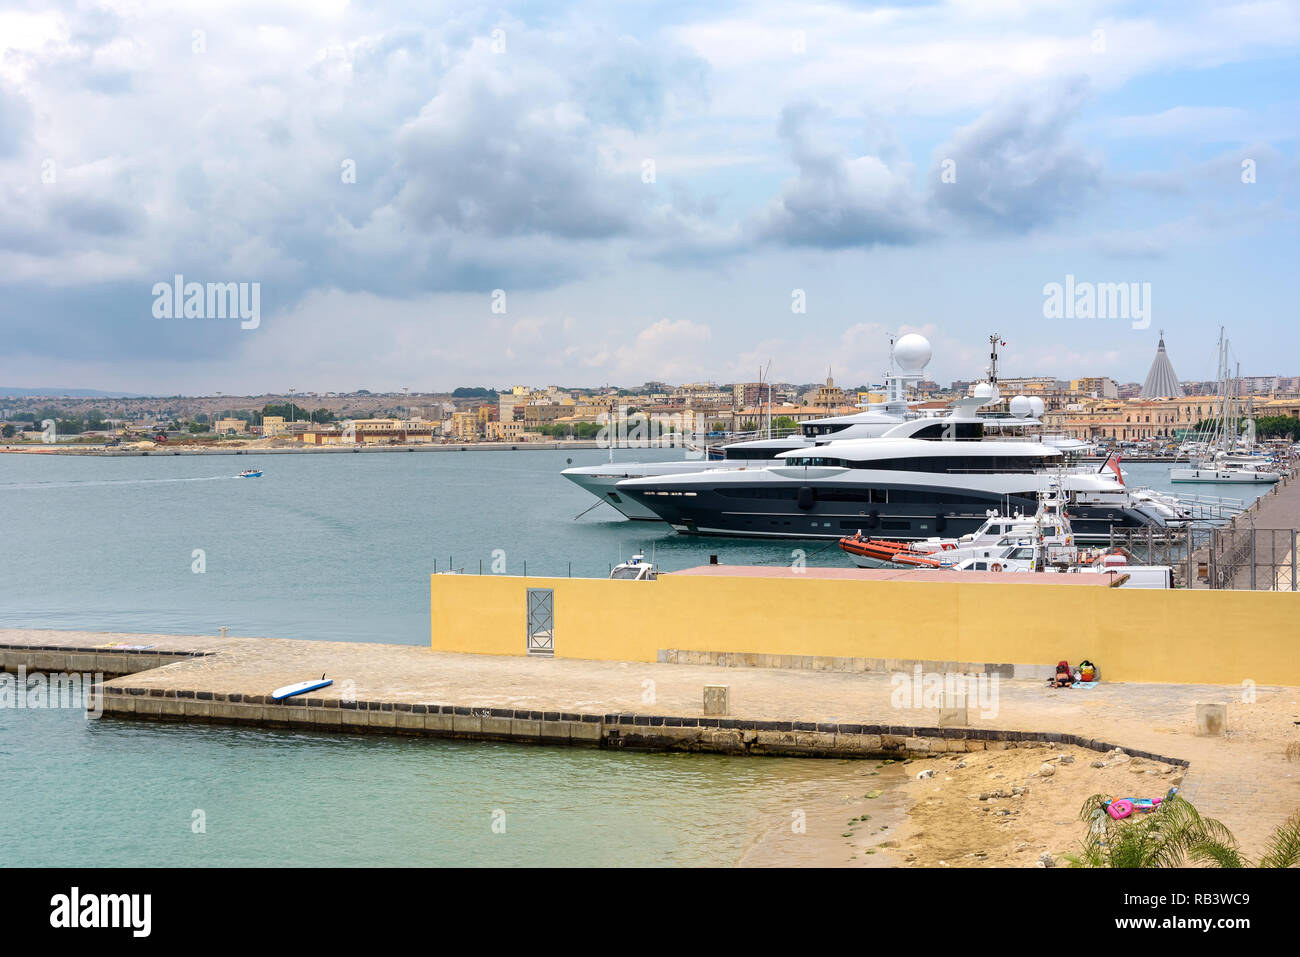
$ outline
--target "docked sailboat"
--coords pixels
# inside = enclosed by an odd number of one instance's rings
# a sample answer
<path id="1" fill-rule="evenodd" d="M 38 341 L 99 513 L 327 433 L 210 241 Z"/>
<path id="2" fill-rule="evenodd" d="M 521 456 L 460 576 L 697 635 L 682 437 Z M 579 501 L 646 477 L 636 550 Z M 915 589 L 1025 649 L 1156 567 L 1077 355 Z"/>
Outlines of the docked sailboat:
<path id="1" fill-rule="evenodd" d="M 1240 375 L 1230 376 L 1229 366 L 1230 344 L 1224 337 L 1221 327 L 1218 348 L 1218 374 L 1216 412 L 1212 427 L 1207 433 L 1196 433 L 1185 438 L 1179 453 L 1188 458 L 1189 467 L 1175 467 L 1170 470 L 1170 481 L 1176 483 L 1253 484 L 1269 484 L 1279 482 L 1280 474 L 1268 457 L 1254 453 L 1254 421 L 1252 413 L 1241 416 Z"/>

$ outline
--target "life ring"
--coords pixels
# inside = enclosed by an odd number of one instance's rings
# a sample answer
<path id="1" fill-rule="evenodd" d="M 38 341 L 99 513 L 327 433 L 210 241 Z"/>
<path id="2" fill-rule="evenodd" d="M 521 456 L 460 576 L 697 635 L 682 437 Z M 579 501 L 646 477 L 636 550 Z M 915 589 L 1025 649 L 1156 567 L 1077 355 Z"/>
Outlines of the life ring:
<path id="1" fill-rule="evenodd" d="M 990 572 L 1002 572 L 1002 566 L 999 562 L 995 562 L 990 565 Z"/>
<path id="2" fill-rule="evenodd" d="M 1134 806 L 1131 800 L 1123 799 L 1112 801 L 1107 811 L 1113 819 L 1121 820 L 1130 816 L 1133 812 Z"/>

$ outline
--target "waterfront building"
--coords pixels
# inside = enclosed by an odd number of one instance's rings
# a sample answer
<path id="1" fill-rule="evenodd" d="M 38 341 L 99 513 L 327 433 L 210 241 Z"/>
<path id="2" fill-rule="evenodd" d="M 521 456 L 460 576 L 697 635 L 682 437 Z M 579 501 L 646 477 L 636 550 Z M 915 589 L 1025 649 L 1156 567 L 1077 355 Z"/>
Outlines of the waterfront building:
<path id="1" fill-rule="evenodd" d="M 478 419 L 476 412 L 459 411 L 452 414 L 444 431 L 450 437 L 458 441 L 474 441 L 481 435 Z"/>
<path id="2" fill-rule="evenodd" d="M 501 442 L 514 442 L 527 441 L 523 422 L 507 421 L 488 421 L 486 425 L 486 437 L 488 441 Z"/>
<path id="3" fill-rule="evenodd" d="M 322 446 L 350 444 L 350 440 L 340 427 L 332 425 L 306 429 L 297 433 L 295 437 L 298 441 L 305 445 Z"/>
<path id="4" fill-rule="evenodd" d="M 352 420 L 351 425 L 355 443 L 364 445 L 394 443 L 429 443 L 438 425 L 430 420 L 420 419 L 372 418 Z M 468 417 L 472 421 L 476 418 L 472 413 L 454 413 Z"/>

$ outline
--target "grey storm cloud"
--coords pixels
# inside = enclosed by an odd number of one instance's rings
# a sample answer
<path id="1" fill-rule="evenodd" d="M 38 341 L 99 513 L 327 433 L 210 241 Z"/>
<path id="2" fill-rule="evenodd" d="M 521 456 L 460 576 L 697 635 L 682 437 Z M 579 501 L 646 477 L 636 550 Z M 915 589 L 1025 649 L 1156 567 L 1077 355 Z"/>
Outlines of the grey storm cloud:
<path id="1" fill-rule="evenodd" d="M 471 64 L 449 80 L 449 88 L 439 92 L 397 135 L 398 156 L 405 184 L 396 202 L 406 217 L 422 228 L 442 227 L 497 235 L 545 233 L 572 238 L 605 237 L 631 229 L 631 181 L 620 188 L 611 175 L 602 172 L 591 135 L 591 123 L 578 104 L 566 99 L 564 90 L 545 90 L 546 77 L 498 73 L 488 65 Z"/>
<path id="2" fill-rule="evenodd" d="M 826 113 L 804 102 L 785 107 L 776 129 L 796 171 L 763 211 L 719 214 L 714 184 L 699 187 L 661 167 L 660 189 L 649 189 L 640 179 L 641 151 L 671 114 L 706 115 L 710 78 L 706 62 L 663 36 L 649 44 L 580 23 L 504 24 L 508 54 L 494 54 L 488 41 L 497 20 L 471 10 L 422 26 L 416 14 L 394 30 L 351 24 L 352 39 L 275 61 L 227 24 L 209 38 L 208 61 L 194 61 L 187 22 L 142 22 L 69 5 L 71 44 L 28 52 L 33 97 L 0 87 L 0 157 L 9 176 L 0 181 L 0 249 L 23 258 L 23 275 L 0 280 L 0 325 L 63 355 L 162 356 L 185 347 L 218 357 L 242 345 L 224 329 L 148 322 L 151 285 L 180 273 L 196 281 L 258 281 L 266 324 L 314 291 L 333 289 L 404 299 L 435 293 L 550 287 L 597 273 L 617 259 L 698 264 L 746 255 L 758 244 L 828 249 L 921 243 L 935 237 L 942 216 L 1016 231 L 1053 218 L 1096 178 L 1095 167 L 1064 140 L 1079 98 L 1043 95 L 1032 108 L 992 110 L 955 134 L 946 149 L 959 163 L 958 189 L 919 189 L 916 168 L 879 119 L 866 117 L 858 150 L 848 152 L 817 134 Z M 46 150 L 55 150 L 59 182 L 43 186 L 37 177 Z M 51 118 L 49 144 L 32 141 L 36 115 Z M 121 50 L 151 50 L 146 65 Z M 75 256 L 94 274 L 70 273 Z M 348 162 L 355 164 L 354 183 L 339 175 Z"/>
<path id="3" fill-rule="evenodd" d="M 1084 104 L 1088 94 L 1087 80 L 1079 79 L 1005 101 L 959 130 L 935 153 L 930 177 L 935 207 L 974 227 L 1024 233 L 1077 211 L 1100 184 L 1102 164 L 1067 136 L 1067 128 Z M 954 163 L 955 182 L 941 183 L 942 164 L 949 159 Z"/>
<path id="4" fill-rule="evenodd" d="M 801 103 L 784 108 L 778 129 L 799 172 L 755 226 L 758 238 L 796 245 L 830 248 L 906 244 L 920 241 L 927 233 L 924 207 L 910 184 L 913 169 L 889 138 L 882 136 L 879 124 L 867 125 L 870 153 L 848 158 L 835 147 L 817 140 L 814 122 L 826 112 L 811 104 Z"/>
<path id="5" fill-rule="evenodd" d="M 1033 91 L 1003 102 L 960 129 L 935 153 L 924 191 L 914 184 L 914 169 L 884 123 L 869 115 L 864 128 L 867 150 L 854 157 L 817 139 L 816 124 L 827 112 L 810 104 L 789 105 L 781 115 L 779 130 L 798 172 L 757 225 L 756 236 L 798 246 L 841 248 L 912 244 L 934 237 L 944 218 L 971 229 L 1019 233 L 1046 225 L 1077 210 L 1101 183 L 1101 163 L 1068 137 L 1068 128 L 1087 98 L 1087 82 L 1077 81 Z M 956 172 L 954 182 L 942 181 L 945 162 Z"/>
<path id="6" fill-rule="evenodd" d="M 119 18 L 68 8 L 72 44 L 27 53 L 33 85 L 51 100 L 42 107 L 68 135 L 80 127 L 75 109 L 108 110 L 115 125 L 83 124 L 97 139 L 56 150 L 58 181 L 44 186 L 38 178 L 46 147 L 31 144 L 32 110 L 17 93 L 0 89 L 0 152 L 9 151 L 15 164 L 0 191 L 5 207 L 0 249 L 29 257 L 25 275 L 0 279 L 0 323 L 36 345 L 105 357 L 163 355 L 188 342 L 215 356 L 241 348 L 238 339 L 213 329 L 148 322 L 151 285 L 180 272 L 193 281 L 261 281 L 266 319 L 314 290 L 332 288 L 404 299 L 434 292 L 548 287 L 580 277 L 612 253 L 592 245 L 643 233 L 650 200 L 636 170 L 614 168 L 599 148 L 610 130 L 651 130 L 665 114 L 665 97 L 697 95 L 703 63 L 671 45 L 612 39 L 585 29 L 540 31 L 506 21 L 511 54 L 497 57 L 486 46 L 495 21 L 479 13 L 370 33 L 293 68 L 259 62 L 252 74 L 223 59 L 221 73 L 194 73 L 188 30 L 127 39 L 151 44 L 156 54 L 147 69 L 112 80 L 101 49 L 125 38 Z M 119 272 L 104 279 L 70 274 L 61 260 L 76 254 L 93 255 Z M 209 37 L 209 57 L 233 49 L 228 28 Z M 161 109 L 178 121 L 161 130 L 148 116 Z M 340 176 L 343 163 L 356 164 L 354 183 Z M 64 330 L 55 340 L 33 334 L 54 327 Z M 121 325 L 120 335 L 103 335 L 105 321 Z"/>
<path id="7" fill-rule="evenodd" d="M 51 206 L 51 212 L 55 221 L 76 231 L 104 237 L 118 236 L 130 232 L 140 220 L 138 211 L 119 201 L 91 196 L 65 196 L 56 194 Z"/>

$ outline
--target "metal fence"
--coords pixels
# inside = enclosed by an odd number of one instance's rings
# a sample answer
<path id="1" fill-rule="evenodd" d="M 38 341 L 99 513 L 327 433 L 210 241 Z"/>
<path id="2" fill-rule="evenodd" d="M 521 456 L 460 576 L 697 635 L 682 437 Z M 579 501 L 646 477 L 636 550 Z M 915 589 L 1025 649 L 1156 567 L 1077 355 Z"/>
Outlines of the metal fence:
<path id="1" fill-rule="evenodd" d="M 1173 566 L 1176 583 L 1181 587 L 1203 587 L 1222 589 L 1300 591 L 1300 580 L 1297 576 L 1297 547 L 1300 543 L 1300 530 L 1241 527 L 1206 527 L 1189 525 L 1181 528 L 1112 529 L 1109 547 L 1125 549 L 1136 563 Z"/>
<path id="2" fill-rule="evenodd" d="M 1300 541 L 1300 531 L 1293 529 L 1279 529 L 1244 527 L 1214 528 L 1203 569 L 1198 567 L 1211 588 L 1286 591 L 1297 591 L 1297 545 Z"/>

